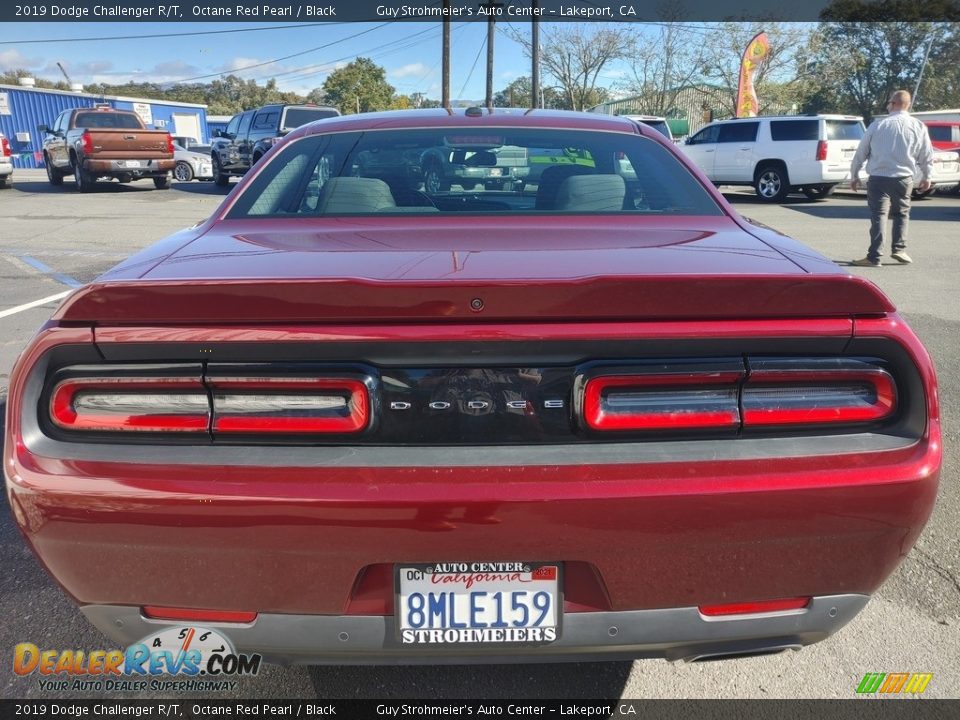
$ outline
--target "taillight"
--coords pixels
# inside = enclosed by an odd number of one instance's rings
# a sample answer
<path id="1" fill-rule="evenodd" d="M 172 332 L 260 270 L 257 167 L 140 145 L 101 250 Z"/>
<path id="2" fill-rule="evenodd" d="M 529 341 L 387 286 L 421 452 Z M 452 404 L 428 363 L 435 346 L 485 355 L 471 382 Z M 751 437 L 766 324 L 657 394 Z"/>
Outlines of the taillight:
<path id="1" fill-rule="evenodd" d="M 574 402 L 582 426 L 591 431 L 719 430 L 760 429 L 779 426 L 818 426 L 874 423 L 890 419 L 897 409 L 897 389 L 893 377 L 879 365 L 864 360 L 808 358 L 804 359 L 748 359 L 749 370 L 737 361 L 722 361 L 710 366 L 688 367 L 681 363 L 662 365 L 653 370 L 649 365 L 590 371 L 577 379 Z"/>
<path id="2" fill-rule="evenodd" d="M 64 430 L 103 432 L 207 432 L 209 425 L 209 405 L 207 395 L 200 378 L 162 377 L 84 377 L 63 380 L 55 386 L 50 399 L 50 416 L 53 423 Z"/>
<path id="3" fill-rule="evenodd" d="M 81 141 L 82 147 L 84 154 L 88 155 L 94 153 L 94 147 L 92 137 L 88 131 L 85 131 L 81 136 Z"/>
<path id="4" fill-rule="evenodd" d="M 167 152 L 174 155 L 175 150 L 173 137 L 168 133 L 166 137 L 167 143 Z"/>
<path id="5" fill-rule="evenodd" d="M 774 362 L 754 364 L 742 393 L 743 422 L 746 427 L 787 425 L 860 423 L 883 420 L 892 414 L 896 406 L 896 389 L 892 376 L 881 368 L 853 361 L 846 363 L 823 363 L 824 367 L 812 367 L 804 363 Z"/>
<path id="6" fill-rule="evenodd" d="M 11 157 L 12 153 L 11 147 L 9 141 L 5 136 L 0 139 L 0 154 L 5 157 Z"/>
<path id="7" fill-rule="evenodd" d="M 356 433 L 367 429 L 371 417 L 369 392 L 366 384 L 358 378 L 341 377 L 210 377 L 209 384 L 212 389 L 213 415 L 213 433 Z"/>
<path id="8" fill-rule="evenodd" d="M 722 617 L 738 615 L 749 615 L 765 613 L 773 613 L 802 610 L 809 605 L 811 597 L 793 597 L 780 599 L 698 606 L 699 612 L 703 615 L 709 617 Z"/>
<path id="9" fill-rule="evenodd" d="M 255 622 L 258 612 L 209 610 L 152 606 L 144 606 L 141 610 L 143 615 L 148 618 L 162 620 L 178 620 L 201 623 L 205 622 L 214 623 L 240 623 L 245 624 Z"/>
<path id="10" fill-rule="evenodd" d="M 742 372 L 735 370 L 715 371 L 691 369 L 674 372 L 654 372 L 638 370 L 636 374 L 601 375 L 586 380 L 583 390 L 582 413 L 587 428 L 598 431 L 631 431 L 677 429 L 737 428 L 740 423 L 738 399 L 738 385 L 743 376 Z"/>
<path id="11" fill-rule="evenodd" d="M 828 145 L 827 141 L 820 140 L 822 141 L 818 141 L 816 152 L 816 161 L 825 161 L 827 158 Z"/>

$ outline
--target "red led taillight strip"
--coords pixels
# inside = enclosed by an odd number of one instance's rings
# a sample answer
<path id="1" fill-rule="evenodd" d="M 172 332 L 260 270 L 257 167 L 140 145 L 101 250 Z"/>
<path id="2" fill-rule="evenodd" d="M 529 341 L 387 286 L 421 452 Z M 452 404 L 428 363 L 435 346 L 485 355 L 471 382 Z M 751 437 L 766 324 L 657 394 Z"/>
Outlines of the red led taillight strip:
<path id="1" fill-rule="evenodd" d="M 896 408 L 896 386 L 890 374 L 879 368 L 861 368 L 812 370 L 804 369 L 753 370 L 743 388 L 742 399 L 744 427 L 812 424 L 835 424 L 879 421 L 890 416 Z"/>
<path id="2" fill-rule="evenodd" d="M 584 389 L 583 410 L 584 420 L 588 428 L 600 431 L 729 428 L 739 427 L 738 384 L 743 374 L 736 372 L 706 372 L 700 373 L 601 376 L 588 380 Z"/>
<path id="3" fill-rule="evenodd" d="M 209 403 L 204 386 L 199 378 L 163 377 L 86 377 L 63 380 L 54 387 L 50 402 L 50 416 L 53 423 L 65 430 L 111 432 L 207 432 L 210 420 Z"/>
<path id="4" fill-rule="evenodd" d="M 772 613 L 801 610 L 807 607 L 811 601 L 811 597 L 793 597 L 780 599 L 698 606 L 699 611 L 702 615 L 710 617 L 721 617 L 739 615 L 750 615 L 764 613 Z"/>
<path id="5" fill-rule="evenodd" d="M 165 607 L 155 606 L 144 606 L 141 611 L 144 617 L 161 620 L 178 620 L 196 622 L 227 623 L 247 624 L 255 621 L 258 614 L 257 612 L 209 610 Z"/>
<path id="6" fill-rule="evenodd" d="M 214 433 L 357 433 L 367 429 L 371 418 L 370 397 L 366 384 L 360 380 L 351 378 L 257 377 L 215 377 L 208 380 L 212 389 L 214 415 L 212 427 Z"/>

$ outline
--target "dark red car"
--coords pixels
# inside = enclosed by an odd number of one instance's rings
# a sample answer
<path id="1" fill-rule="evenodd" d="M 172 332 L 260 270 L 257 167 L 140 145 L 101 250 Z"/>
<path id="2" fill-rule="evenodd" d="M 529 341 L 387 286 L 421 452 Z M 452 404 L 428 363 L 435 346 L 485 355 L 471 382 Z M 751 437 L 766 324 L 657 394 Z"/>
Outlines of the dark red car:
<path id="1" fill-rule="evenodd" d="M 621 118 L 545 111 L 470 110 L 354 115 L 300 128 L 271 150 L 207 222 L 147 248 L 70 297 L 24 352 L 10 380 L 5 465 L 15 518 L 41 562 L 96 626 L 127 644 L 188 619 L 227 635 L 239 650 L 286 662 L 430 662 L 637 657 L 698 658 L 771 652 L 821 641 L 852 619 L 908 553 L 932 510 L 942 461 L 935 371 L 922 345 L 880 291 L 797 242 L 742 218 L 658 132 Z M 426 191 L 416 157 L 445 146 L 481 165 L 504 147 L 578 159 L 545 170 L 534 188 Z"/>

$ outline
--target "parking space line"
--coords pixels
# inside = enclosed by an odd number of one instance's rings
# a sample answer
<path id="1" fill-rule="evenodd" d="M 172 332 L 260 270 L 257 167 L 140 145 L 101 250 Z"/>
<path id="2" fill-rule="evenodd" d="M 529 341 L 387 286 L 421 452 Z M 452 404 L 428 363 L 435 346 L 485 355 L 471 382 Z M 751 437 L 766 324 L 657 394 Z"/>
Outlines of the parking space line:
<path id="1" fill-rule="evenodd" d="M 81 287 L 84 284 L 71 277 L 57 272 L 41 261 L 28 255 L 19 255 L 19 259 L 30 266 L 60 283 L 73 288 Z"/>
<path id="2" fill-rule="evenodd" d="M 63 292 L 5 310 L 0 312 L 0 319 L 16 314 L 20 312 L 44 305 L 51 302 L 58 301 L 64 298 L 72 292 L 68 290 Z"/>

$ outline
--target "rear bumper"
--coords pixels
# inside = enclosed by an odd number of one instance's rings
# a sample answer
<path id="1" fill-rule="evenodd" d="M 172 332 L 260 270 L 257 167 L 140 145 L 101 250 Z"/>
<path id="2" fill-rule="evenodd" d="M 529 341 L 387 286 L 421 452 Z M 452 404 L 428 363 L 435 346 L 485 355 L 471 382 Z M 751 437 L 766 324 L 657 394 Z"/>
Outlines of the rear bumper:
<path id="1" fill-rule="evenodd" d="M 404 647 L 397 640 L 392 616 L 331 616 L 262 614 L 250 625 L 210 625 L 231 639 L 239 653 L 261 653 L 268 661 L 295 664 L 422 664 L 575 661 L 626 658 L 660 658 L 691 661 L 721 656 L 760 654 L 798 648 L 820 641 L 846 625 L 870 600 L 865 595 L 816 596 L 804 610 L 708 619 L 694 607 L 615 612 L 573 613 L 564 616 L 561 637 L 547 645 L 525 647 L 488 645 L 482 648 L 431 646 Z M 92 605 L 81 608 L 89 621 L 124 648 L 162 629 L 184 624 L 146 619 L 136 607 Z"/>
<path id="2" fill-rule="evenodd" d="M 110 175 L 130 174 L 143 176 L 162 175 L 172 170 L 176 166 L 176 161 L 172 159 L 124 159 L 96 160 L 87 158 L 83 162 L 84 168 L 89 172 Z M 140 163 L 131 167 L 129 163 Z"/>

